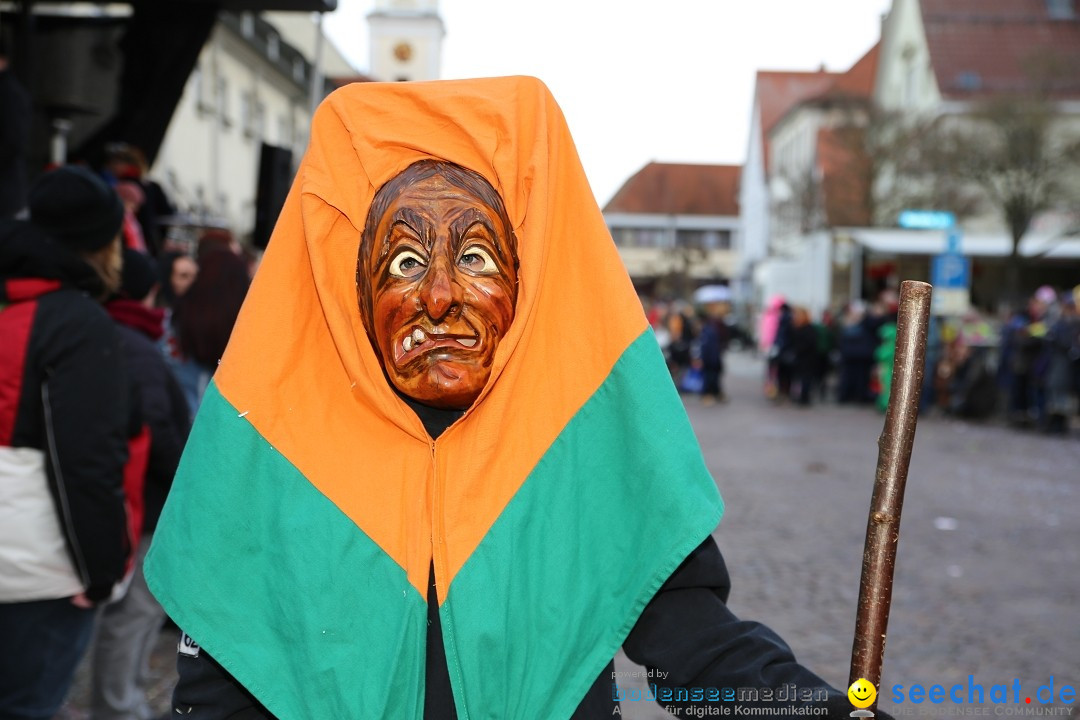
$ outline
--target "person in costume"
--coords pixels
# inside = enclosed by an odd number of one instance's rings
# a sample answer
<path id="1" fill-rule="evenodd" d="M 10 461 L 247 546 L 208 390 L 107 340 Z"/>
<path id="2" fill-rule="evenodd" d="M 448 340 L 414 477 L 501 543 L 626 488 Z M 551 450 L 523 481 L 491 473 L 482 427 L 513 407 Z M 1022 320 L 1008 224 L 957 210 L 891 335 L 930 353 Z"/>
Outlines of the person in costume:
<path id="1" fill-rule="evenodd" d="M 797 662 L 781 639 L 760 624 L 739 621 L 726 607 L 729 577 L 712 535 L 723 508 L 659 349 L 593 198 L 561 112 L 544 85 L 533 78 L 350 85 L 330 95 L 315 115 L 311 142 L 222 360 L 205 396 L 146 563 L 146 581 L 183 630 L 174 710 L 189 718 L 608 718 L 622 695 L 611 662 L 617 650 L 662 674 L 656 685 L 661 705 L 700 689 L 690 704 L 705 705 L 708 688 L 777 688 L 793 683 L 831 712 L 848 714 L 847 699 Z"/>

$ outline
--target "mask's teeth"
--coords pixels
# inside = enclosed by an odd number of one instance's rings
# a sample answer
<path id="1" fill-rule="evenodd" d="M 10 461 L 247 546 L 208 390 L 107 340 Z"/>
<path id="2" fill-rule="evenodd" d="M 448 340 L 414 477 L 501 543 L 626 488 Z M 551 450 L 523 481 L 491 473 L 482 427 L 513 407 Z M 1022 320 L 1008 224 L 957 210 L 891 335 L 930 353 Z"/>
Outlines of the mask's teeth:
<path id="1" fill-rule="evenodd" d="M 458 339 L 458 343 L 468 348 L 474 347 L 477 343 L 477 338 L 466 338 L 468 339 L 462 338 L 464 339 Z"/>
<path id="2" fill-rule="evenodd" d="M 421 344 L 425 341 L 427 337 L 423 330 L 419 328 L 415 328 L 411 336 L 413 343 L 417 345 Z"/>
<path id="3" fill-rule="evenodd" d="M 412 349 L 413 345 L 413 339 L 411 335 L 410 336 L 406 336 L 403 342 L 402 346 L 405 353 L 407 353 Z"/>

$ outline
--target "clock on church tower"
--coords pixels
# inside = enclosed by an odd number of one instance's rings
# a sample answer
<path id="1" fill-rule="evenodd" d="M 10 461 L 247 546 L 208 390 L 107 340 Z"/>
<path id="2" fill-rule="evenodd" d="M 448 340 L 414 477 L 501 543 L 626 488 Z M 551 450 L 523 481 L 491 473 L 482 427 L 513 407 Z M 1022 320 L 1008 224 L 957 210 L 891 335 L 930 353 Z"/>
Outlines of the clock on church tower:
<path id="1" fill-rule="evenodd" d="M 370 68 L 372 76 L 381 81 L 402 81 L 432 80 L 440 78 L 441 48 L 445 28 L 438 10 L 438 0 L 376 0 L 375 8 L 368 16 L 370 39 Z"/>

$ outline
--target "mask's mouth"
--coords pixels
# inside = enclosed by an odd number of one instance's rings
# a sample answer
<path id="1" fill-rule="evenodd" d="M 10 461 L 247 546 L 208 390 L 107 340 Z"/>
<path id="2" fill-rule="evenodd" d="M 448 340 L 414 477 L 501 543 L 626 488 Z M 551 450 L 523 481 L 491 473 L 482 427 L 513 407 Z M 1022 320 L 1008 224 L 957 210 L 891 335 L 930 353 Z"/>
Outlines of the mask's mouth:
<path id="1" fill-rule="evenodd" d="M 447 348 L 453 350 L 472 351 L 481 343 L 475 331 L 464 332 L 452 332 L 438 327 L 426 329 L 415 325 L 395 346 L 396 361 L 399 366 L 407 364 L 413 359 L 432 350 Z"/>

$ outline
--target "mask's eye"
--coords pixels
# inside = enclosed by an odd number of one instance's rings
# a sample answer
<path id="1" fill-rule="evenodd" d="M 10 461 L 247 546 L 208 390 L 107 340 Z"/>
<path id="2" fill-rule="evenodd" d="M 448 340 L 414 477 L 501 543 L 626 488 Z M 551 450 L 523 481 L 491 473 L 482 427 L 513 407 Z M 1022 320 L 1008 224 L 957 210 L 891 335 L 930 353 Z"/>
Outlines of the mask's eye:
<path id="1" fill-rule="evenodd" d="M 416 277 L 422 273 L 425 267 L 425 260 L 415 252 L 410 250 L 403 250 L 393 257 L 389 264 L 388 272 L 392 276 L 400 278 L 412 278 Z"/>
<path id="2" fill-rule="evenodd" d="M 470 245 L 462 253 L 458 261 L 459 266 L 469 271 L 474 274 L 483 275 L 489 275 L 499 273 L 499 268 L 492 258 L 488 251 L 477 245 Z"/>

